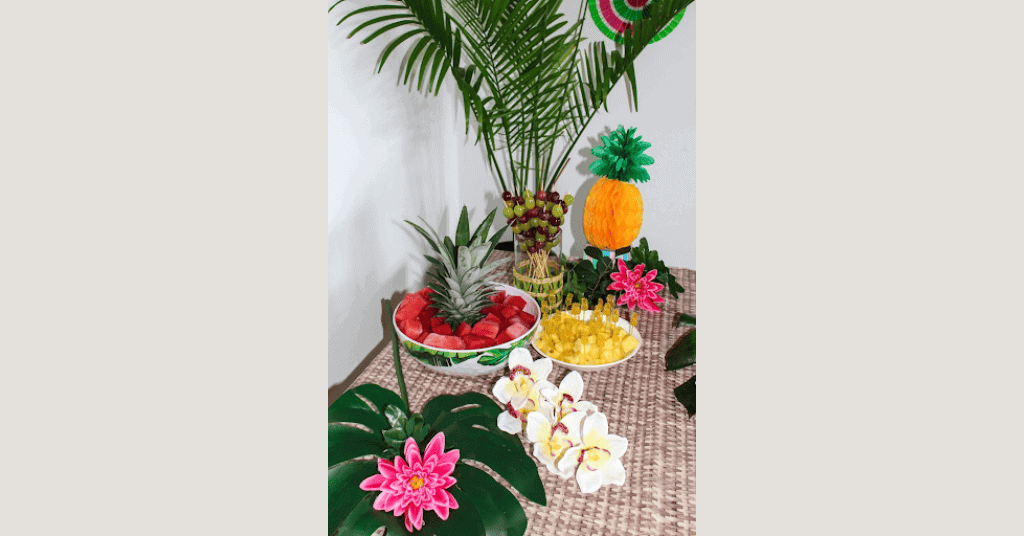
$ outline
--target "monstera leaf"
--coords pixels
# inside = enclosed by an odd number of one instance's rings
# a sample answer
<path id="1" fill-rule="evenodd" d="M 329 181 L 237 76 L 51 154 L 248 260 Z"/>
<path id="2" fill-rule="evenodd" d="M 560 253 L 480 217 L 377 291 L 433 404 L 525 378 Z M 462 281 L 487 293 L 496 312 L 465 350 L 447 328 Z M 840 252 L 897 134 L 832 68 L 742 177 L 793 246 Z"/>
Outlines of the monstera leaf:
<path id="1" fill-rule="evenodd" d="M 398 394 L 374 384 L 364 384 L 347 391 L 329 407 L 329 535 L 348 536 L 369 535 L 381 527 L 387 527 L 387 535 L 409 535 L 400 516 L 372 509 L 377 491 L 363 491 L 359 486 L 362 481 L 378 472 L 376 458 L 388 459 L 401 455 L 401 447 L 410 436 L 423 446 L 438 433 L 445 433 L 446 450 L 460 449 L 460 458 L 452 475 L 457 483 L 448 490 L 458 502 L 460 508 L 450 510 L 448 520 L 441 520 L 434 512 L 424 512 L 424 523 L 417 535 L 487 536 L 501 534 L 512 536 L 524 536 L 527 524 L 526 516 L 515 495 L 485 472 L 462 461 L 469 459 L 484 464 L 506 480 L 529 500 L 546 506 L 546 495 L 534 462 L 525 452 L 520 439 L 497 428 L 497 416 L 503 409 L 490 398 L 479 393 L 437 396 L 426 403 L 421 413 L 410 414 Z"/>

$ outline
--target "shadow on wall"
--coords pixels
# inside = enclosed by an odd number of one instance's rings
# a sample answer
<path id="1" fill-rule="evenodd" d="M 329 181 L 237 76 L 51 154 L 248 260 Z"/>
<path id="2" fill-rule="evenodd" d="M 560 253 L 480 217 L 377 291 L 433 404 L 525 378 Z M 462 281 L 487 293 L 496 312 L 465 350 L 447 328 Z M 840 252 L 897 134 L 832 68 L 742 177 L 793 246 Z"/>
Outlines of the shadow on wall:
<path id="1" fill-rule="evenodd" d="M 591 153 L 591 149 L 602 144 L 600 137 L 609 135 L 613 129 L 607 125 L 595 136 L 586 138 L 586 144 L 578 144 L 577 151 L 580 160 L 576 167 L 577 173 L 583 177 L 587 177 L 576 191 L 571 193 L 574 199 L 574 203 L 569 212 L 570 216 L 569 222 L 574 240 L 574 244 L 570 247 L 571 251 L 566 253 L 566 256 L 584 258 L 585 254 L 584 249 L 587 244 L 586 236 L 583 227 L 583 210 L 588 192 L 600 178 L 596 176 L 590 171 L 589 166 L 596 158 Z"/>

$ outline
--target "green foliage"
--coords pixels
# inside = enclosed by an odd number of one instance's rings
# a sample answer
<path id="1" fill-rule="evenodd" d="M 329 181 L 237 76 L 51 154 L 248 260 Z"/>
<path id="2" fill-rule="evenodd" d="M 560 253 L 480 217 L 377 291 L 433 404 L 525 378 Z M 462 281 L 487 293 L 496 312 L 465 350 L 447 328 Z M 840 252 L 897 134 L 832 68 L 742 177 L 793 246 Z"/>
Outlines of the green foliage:
<path id="1" fill-rule="evenodd" d="M 584 250 L 586 255 L 591 258 L 575 262 L 567 262 L 563 259 L 566 271 L 563 293 L 572 293 L 577 302 L 582 297 L 586 297 L 590 303 L 596 303 L 599 298 L 608 301 L 610 297 L 617 300 L 618 292 L 607 290 L 608 285 L 612 283 L 611 274 L 619 271 L 617 262 L 603 256 L 601 250 L 588 245 Z M 645 264 L 645 272 L 656 268 L 658 272 L 654 281 L 663 284 L 673 298 L 677 298 L 680 292 L 686 291 L 672 274 L 669 269 L 658 257 L 657 251 L 650 250 L 646 238 L 641 238 L 638 246 L 630 250 L 630 259 L 624 262 L 630 270 L 641 264 Z"/>
<path id="2" fill-rule="evenodd" d="M 523 536 L 526 530 L 526 516 L 514 495 L 485 472 L 462 462 L 471 459 L 482 463 L 504 478 L 528 499 L 542 505 L 546 505 L 546 496 L 534 462 L 525 452 L 519 439 L 497 428 L 497 416 L 503 409 L 486 395 L 472 392 L 459 395 L 440 395 L 427 402 L 421 413 L 409 415 L 397 394 L 374 384 L 365 384 L 346 391 L 329 408 L 329 534 L 366 536 L 385 526 L 389 535 L 408 535 L 402 519 L 390 513 L 373 510 L 372 505 L 377 491 L 366 492 L 359 488 L 359 483 L 377 472 L 376 458 L 388 459 L 400 454 L 406 438 L 413 437 L 422 450 L 439 431 L 445 434 L 446 450 L 460 449 L 460 459 L 453 474 L 457 481 L 456 485 L 448 489 L 460 504 L 460 508 L 451 510 L 447 521 L 442 521 L 433 513 L 424 513 L 424 526 L 416 535 L 482 536 L 496 534 Z M 363 425 L 367 430 L 352 425 Z"/>
<path id="3" fill-rule="evenodd" d="M 695 349 L 696 345 L 695 336 L 695 329 L 688 332 L 679 338 L 676 342 L 666 353 L 666 370 L 676 370 L 691 365 L 695 364 Z"/>
<path id="4" fill-rule="evenodd" d="M 695 325 L 696 321 L 695 317 L 684 313 L 677 313 L 674 324 L 674 327 L 678 328 L 682 324 Z"/>
<path id="5" fill-rule="evenodd" d="M 348 36 L 370 31 L 363 44 L 389 32 L 390 39 L 377 66 L 378 73 L 397 46 L 408 41 L 411 47 L 402 83 L 421 89 L 426 78 L 427 88 L 436 94 L 449 73 L 462 94 L 468 134 L 471 116 L 476 119 L 478 141 L 484 141 L 489 166 L 504 190 L 524 191 L 533 177 L 534 190 L 549 189 L 566 165 L 574 147 L 598 110 L 607 106 L 607 96 L 622 77 L 628 77 L 633 101 L 637 103 L 637 85 L 632 65 L 654 36 L 694 0 L 661 0 L 645 7 L 645 14 L 624 37 L 623 49 L 609 51 L 602 40 L 586 46 L 581 35 L 585 10 L 581 9 L 576 21 L 570 24 L 559 11 L 561 0 L 444 0 L 445 9 L 440 0 L 382 0 L 380 4 L 357 9 L 342 17 L 338 24 L 357 14 L 373 17 L 354 28 Z M 511 188 L 506 184 L 504 171 L 510 176 Z M 419 77 L 412 75 L 418 66 Z"/>
<path id="6" fill-rule="evenodd" d="M 641 136 L 634 137 L 635 127 L 626 130 L 621 125 L 608 136 L 601 136 L 604 145 L 592 148 L 592 155 L 599 157 L 590 165 L 590 169 L 596 176 L 603 176 L 624 182 L 647 182 L 650 178 L 649 174 L 643 166 L 653 164 L 655 159 L 643 152 L 652 145 L 643 141 Z"/>
<path id="7" fill-rule="evenodd" d="M 695 415 L 695 399 L 696 395 L 695 376 L 690 378 L 690 379 L 674 389 L 674 393 L 676 397 L 685 408 L 689 414 L 691 418 Z"/>

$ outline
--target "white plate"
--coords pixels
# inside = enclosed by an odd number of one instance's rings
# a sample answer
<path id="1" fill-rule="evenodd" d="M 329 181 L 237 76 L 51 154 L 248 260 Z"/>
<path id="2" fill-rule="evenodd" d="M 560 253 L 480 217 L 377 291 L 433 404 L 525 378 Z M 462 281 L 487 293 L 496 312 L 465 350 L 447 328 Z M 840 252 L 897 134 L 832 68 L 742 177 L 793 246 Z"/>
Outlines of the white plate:
<path id="1" fill-rule="evenodd" d="M 535 334 L 531 341 L 531 346 L 540 354 L 545 357 L 550 357 L 554 363 L 563 367 L 581 372 L 602 370 L 623 363 L 632 357 L 637 354 L 643 343 L 643 339 L 639 333 L 639 329 L 634 328 L 632 336 L 637 339 L 638 343 L 634 349 L 620 360 L 611 363 L 596 365 L 583 365 L 568 363 L 549 356 L 539 349 L 535 343 L 538 339 L 543 331 L 543 325 L 539 325 Z M 624 329 L 628 335 L 630 331 L 629 321 L 624 318 L 620 318 L 617 324 L 620 328 Z M 584 320 L 588 320 L 594 312 L 589 310 L 583 313 Z"/>

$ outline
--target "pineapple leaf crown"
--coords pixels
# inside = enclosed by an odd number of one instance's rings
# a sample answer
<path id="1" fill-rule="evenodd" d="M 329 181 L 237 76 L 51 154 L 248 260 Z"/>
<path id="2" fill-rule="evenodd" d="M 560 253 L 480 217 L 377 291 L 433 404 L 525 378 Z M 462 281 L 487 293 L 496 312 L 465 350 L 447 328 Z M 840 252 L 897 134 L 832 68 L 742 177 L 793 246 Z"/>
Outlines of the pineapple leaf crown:
<path id="1" fill-rule="evenodd" d="M 652 145 L 643 141 L 641 136 L 634 136 L 637 127 L 632 127 L 627 131 L 620 124 L 619 127 L 608 136 L 600 136 L 604 145 L 593 148 L 591 153 L 599 158 L 590 165 L 590 170 L 597 175 L 624 182 L 637 182 L 642 183 L 650 180 L 650 175 L 643 166 L 653 164 L 655 160 L 643 152 Z"/>
<path id="2" fill-rule="evenodd" d="M 491 303 L 488 298 L 496 291 L 484 279 L 486 275 L 509 259 L 505 258 L 485 265 L 501 237 L 503 228 L 488 239 L 487 235 L 497 209 L 493 210 L 471 234 L 467 209 L 464 205 L 454 238 L 446 236 L 441 238 L 435 230 L 424 221 L 427 230 L 407 220 L 426 240 L 437 256 L 424 255 L 436 267 L 428 286 L 437 293 L 435 304 L 454 329 L 463 321 L 473 324 L 484 316 L 478 312 Z"/>

